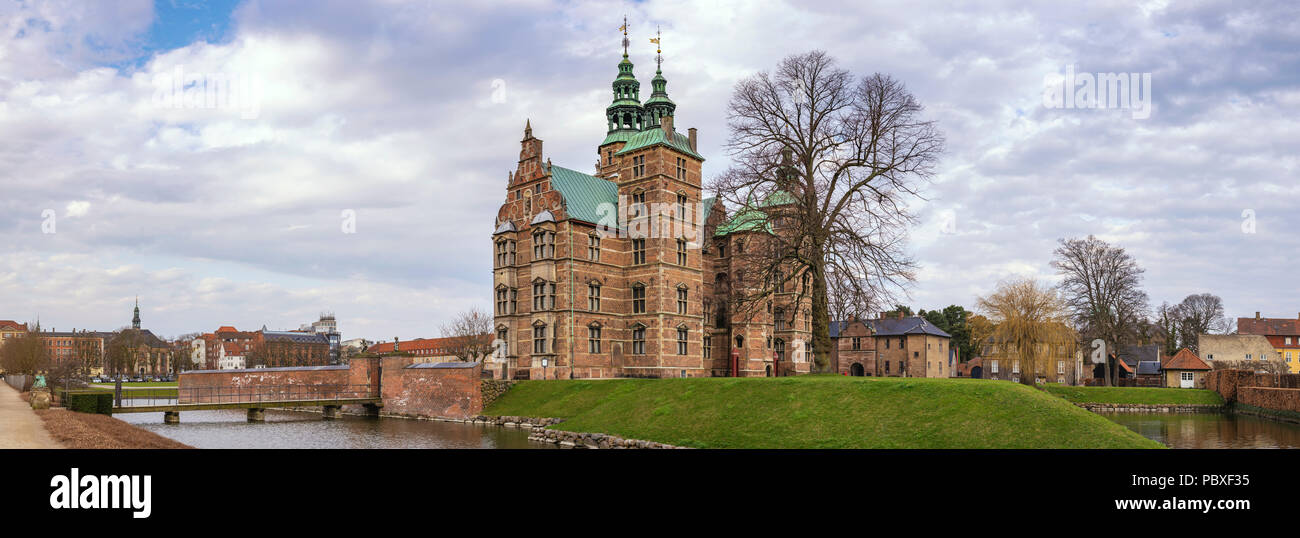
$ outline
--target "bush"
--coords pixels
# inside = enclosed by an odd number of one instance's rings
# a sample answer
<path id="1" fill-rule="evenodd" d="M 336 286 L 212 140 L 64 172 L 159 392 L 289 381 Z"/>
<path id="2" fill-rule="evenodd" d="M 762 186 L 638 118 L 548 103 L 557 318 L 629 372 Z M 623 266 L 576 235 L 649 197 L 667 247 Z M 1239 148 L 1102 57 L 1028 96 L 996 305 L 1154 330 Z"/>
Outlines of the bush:
<path id="1" fill-rule="evenodd" d="M 106 392 L 72 392 L 65 395 L 65 405 L 69 410 L 83 413 L 111 415 L 113 406 L 113 394 Z"/>

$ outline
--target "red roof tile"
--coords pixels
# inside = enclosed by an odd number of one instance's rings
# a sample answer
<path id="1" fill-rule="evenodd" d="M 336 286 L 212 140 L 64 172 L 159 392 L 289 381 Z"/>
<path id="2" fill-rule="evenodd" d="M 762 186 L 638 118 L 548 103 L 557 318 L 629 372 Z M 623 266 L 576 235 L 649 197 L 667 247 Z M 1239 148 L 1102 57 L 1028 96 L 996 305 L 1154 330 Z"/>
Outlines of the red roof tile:
<path id="1" fill-rule="evenodd" d="M 1210 370 L 1211 368 L 1203 361 L 1188 349 L 1183 348 L 1170 359 L 1163 367 L 1165 370 Z"/>

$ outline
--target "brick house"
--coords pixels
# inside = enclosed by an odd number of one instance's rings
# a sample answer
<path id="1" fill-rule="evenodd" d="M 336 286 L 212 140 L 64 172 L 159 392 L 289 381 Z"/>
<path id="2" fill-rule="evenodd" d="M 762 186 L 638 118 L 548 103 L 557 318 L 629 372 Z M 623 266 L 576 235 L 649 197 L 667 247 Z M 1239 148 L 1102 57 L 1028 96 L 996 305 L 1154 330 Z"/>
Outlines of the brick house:
<path id="1" fill-rule="evenodd" d="M 812 340 L 809 299 L 797 300 L 796 286 L 773 290 L 766 307 L 738 309 L 729 299 L 731 292 L 772 282 L 771 275 L 748 274 L 735 253 L 762 243 L 765 234 L 780 233 L 768 226 L 746 226 L 753 221 L 740 218 L 789 203 L 788 197 L 771 196 L 729 219 L 721 201 L 704 195 L 696 129 L 683 134 L 674 130 L 675 105 L 668 97 L 662 69 L 652 78 L 652 95 L 643 103 L 626 49 L 612 85 L 614 99 L 605 110 L 607 133 L 596 149 L 598 159 L 592 175 L 552 164 L 527 120 L 516 169 L 508 174 L 505 200 L 495 217 L 493 243 L 494 337 L 500 343 L 487 368 L 515 378 L 572 378 L 746 376 L 786 375 L 809 372 L 812 357 L 805 344 Z"/>
<path id="2" fill-rule="evenodd" d="M 950 348 L 951 336 L 920 316 L 904 316 L 897 312 L 894 317 L 883 317 L 870 322 L 875 345 L 875 375 L 893 377 L 931 377 L 942 378 L 951 377 L 952 371 Z"/>
<path id="3" fill-rule="evenodd" d="M 830 336 L 833 342 L 831 363 L 837 373 L 853 376 L 876 376 L 876 340 L 867 321 L 852 318 L 846 321 L 833 321 L 830 325 Z"/>

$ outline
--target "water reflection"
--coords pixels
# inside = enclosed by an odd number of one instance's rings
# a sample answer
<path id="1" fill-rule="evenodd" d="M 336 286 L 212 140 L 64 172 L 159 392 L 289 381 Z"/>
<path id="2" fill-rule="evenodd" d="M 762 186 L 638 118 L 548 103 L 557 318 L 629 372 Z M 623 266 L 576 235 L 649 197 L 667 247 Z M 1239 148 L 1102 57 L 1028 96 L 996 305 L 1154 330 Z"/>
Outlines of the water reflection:
<path id="1" fill-rule="evenodd" d="M 1248 415 L 1208 413 L 1123 413 L 1112 412 L 1100 414 L 1148 438 L 1160 442 L 1172 448 L 1197 448 L 1210 449 L 1233 448 L 1300 448 L 1300 425 Z"/>
<path id="2" fill-rule="evenodd" d="M 322 420 L 321 414 L 271 410 L 265 411 L 265 423 L 249 423 L 245 410 L 182 411 L 180 424 L 162 424 L 162 413 L 141 413 L 119 414 L 114 417 L 161 435 L 198 448 L 504 448 L 512 449 L 533 448 L 555 448 L 551 444 L 529 442 L 527 430 L 443 422 L 388 418 L 377 419 L 351 416 L 344 416 L 337 420 Z"/>

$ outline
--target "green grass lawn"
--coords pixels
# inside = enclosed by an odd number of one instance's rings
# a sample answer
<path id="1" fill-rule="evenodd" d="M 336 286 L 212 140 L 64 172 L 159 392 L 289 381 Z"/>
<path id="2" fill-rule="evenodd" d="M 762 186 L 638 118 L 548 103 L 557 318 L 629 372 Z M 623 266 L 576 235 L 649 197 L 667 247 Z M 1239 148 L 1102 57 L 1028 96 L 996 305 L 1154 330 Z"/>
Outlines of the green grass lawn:
<path id="1" fill-rule="evenodd" d="M 155 387 L 164 387 L 177 388 L 177 382 L 123 382 L 123 388 Z M 103 387 L 114 388 L 114 383 L 91 383 L 91 387 Z"/>
<path id="2" fill-rule="evenodd" d="M 1223 405 L 1223 400 L 1216 392 L 1203 389 L 1161 388 L 1149 387 L 1096 387 L 1068 386 L 1048 384 L 1042 387 L 1048 392 L 1072 402 L 1087 403 L 1144 404 L 1165 404 L 1172 405 L 1195 404 Z"/>
<path id="3" fill-rule="evenodd" d="M 1019 384 L 960 379 L 885 378 L 833 376 L 804 376 L 783 378 L 734 378 L 523 381 L 487 408 L 484 414 L 565 418 L 565 422 L 552 428 L 570 431 L 595 432 L 701 448 L 1159 448 L 1163 446 L 1064 400 Z"/>

